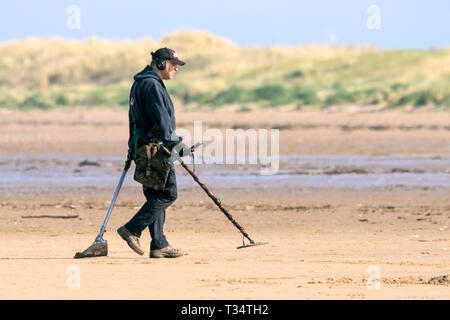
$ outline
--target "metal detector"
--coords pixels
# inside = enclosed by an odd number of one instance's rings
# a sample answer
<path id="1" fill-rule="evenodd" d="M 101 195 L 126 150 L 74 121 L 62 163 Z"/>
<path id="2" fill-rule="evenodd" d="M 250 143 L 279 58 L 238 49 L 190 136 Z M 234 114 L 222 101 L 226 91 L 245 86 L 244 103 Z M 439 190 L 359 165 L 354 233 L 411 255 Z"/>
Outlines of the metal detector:
<path id="1" fill-rule="evenodd" d="M 194 172 L 194 171 L 189 168 L 183 160 L 178 156 L 177 159 L 183 167 L 201 187 L 225 215 L 232 223 L 243 235 L 243 244 L 236 249 L 246 248 L 254 246 L 263 245 L 268 244 L 268 242 L 256 242 L 251 239 L 243 227 L 239 225 L 229 212 L 223 207 L 220 200 L 212 194 L 210 190 L 203 184 Z M 194 152 L 196 148 L 203 143 L 200 142 L 191 147 L 191 152 Z M 244 239 L 246 238 L 251 242 L 246 244 Z"/>

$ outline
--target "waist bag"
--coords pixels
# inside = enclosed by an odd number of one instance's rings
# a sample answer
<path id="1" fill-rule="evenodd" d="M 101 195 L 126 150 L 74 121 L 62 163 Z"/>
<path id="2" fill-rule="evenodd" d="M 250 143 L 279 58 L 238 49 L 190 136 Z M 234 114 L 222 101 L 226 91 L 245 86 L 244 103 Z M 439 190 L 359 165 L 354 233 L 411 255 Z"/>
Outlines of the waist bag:
<path id="1" fill-rule="evenodd" d="M 134 153 L 135 167 L 134 180 L 142 184 L 146 187 L 158 190 L 164 189 L 166 184 L 170 169 L 171 163 L 169 159 L 171 155 L 170 151 L 164 146 L 162 142 L 154 138 L 149 141 L 138 134 L 135 129 L 133 133 L 135 137 L 134 146 Z M 140 139 L 146 143 L 137 149 L 137 140 Z"/>

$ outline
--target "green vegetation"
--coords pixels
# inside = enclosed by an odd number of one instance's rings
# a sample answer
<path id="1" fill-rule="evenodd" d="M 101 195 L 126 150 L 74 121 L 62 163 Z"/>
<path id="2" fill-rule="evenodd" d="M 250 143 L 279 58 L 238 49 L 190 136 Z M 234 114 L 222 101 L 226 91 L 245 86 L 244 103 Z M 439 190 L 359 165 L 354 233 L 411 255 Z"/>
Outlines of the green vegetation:
<path id="1" fill-rule="evenodd" d="M 248 112 L 257 108 L 271 108 L 288 105 L 298 109 L 306 107 L 326 108 L 339 105 L 376 105 L 382 108 L 450 108 L 450 49 L 429 51 L 407 50 L 385 51 L 369 47 L 319 46 L 308 45 L 291 48 L 285 47 L 251 48 L 241 47 L 207 33 L 184 31 L 165 36 L 158 42 L 148 39 L 135 42 L 108 41 L 96 39 L 77 41 L 54 39 L 28 39 L 0 44 L 0 108 L 46 109 L 76 106 L 128 106 L 129 91 L 133 75 L 141 70 L 149 61 L 149 52 L 163 46 L 173 47 L 187 64 L 181 68 L 175 80 L 165 83 L 176 104 L 219 108 L 229 104 L 237 105 L 240 112 Z"/>

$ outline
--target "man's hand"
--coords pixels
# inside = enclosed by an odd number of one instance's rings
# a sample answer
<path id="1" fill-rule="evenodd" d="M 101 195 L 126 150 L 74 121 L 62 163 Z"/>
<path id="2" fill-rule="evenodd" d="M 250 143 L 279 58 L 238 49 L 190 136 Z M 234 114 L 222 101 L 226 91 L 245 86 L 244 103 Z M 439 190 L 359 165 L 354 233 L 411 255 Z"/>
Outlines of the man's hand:
<path id="1" fill-rule="evenodd" d="M 131 150 L 132 149 L 129 149 L 127 155 L 127 159 L 132 160 L 134 160 L 133 153 Z"/>

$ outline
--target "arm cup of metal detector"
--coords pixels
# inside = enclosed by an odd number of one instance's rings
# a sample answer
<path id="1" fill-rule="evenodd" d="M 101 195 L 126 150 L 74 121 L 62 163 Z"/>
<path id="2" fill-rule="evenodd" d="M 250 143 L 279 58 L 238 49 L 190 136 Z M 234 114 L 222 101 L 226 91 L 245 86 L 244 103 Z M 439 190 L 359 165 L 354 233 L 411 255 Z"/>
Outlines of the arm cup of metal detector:
<path id="1" fill-rule="evenodd" d="M 174 147 L 174 148 L 177 153 L 178 151 L 178 155 L 181 157 L 185 157 L 191 155 L 193 151 L 192 147 L 190 147 L 185 144 L 181 142 Z"/>

